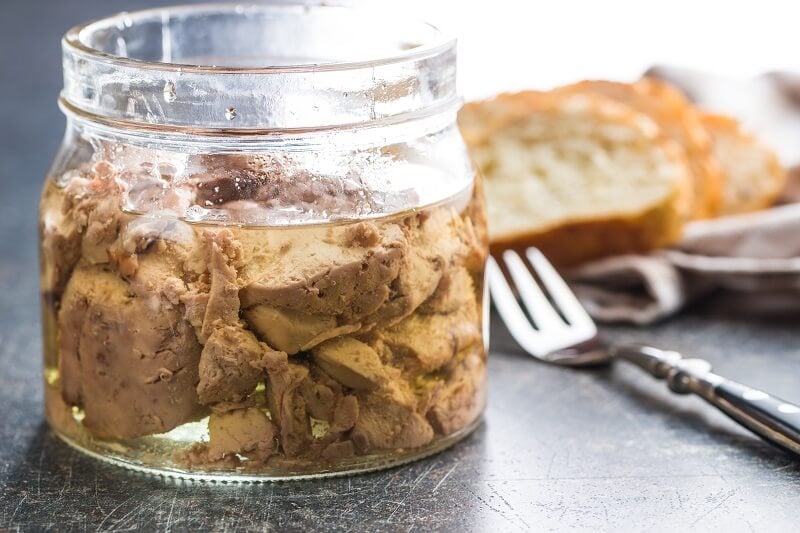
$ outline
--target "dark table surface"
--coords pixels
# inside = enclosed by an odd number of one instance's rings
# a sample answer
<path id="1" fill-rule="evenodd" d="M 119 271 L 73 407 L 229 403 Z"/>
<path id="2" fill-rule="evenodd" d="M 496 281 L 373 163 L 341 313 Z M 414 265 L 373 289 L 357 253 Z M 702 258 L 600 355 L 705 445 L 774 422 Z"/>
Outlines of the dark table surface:
<path id="1" fill-rule="evenodd" d="M 440 455 L 398 469 L 348 478 L 260 485 L 196 484 L 142 476 L 94 461 L 69 448 L 52 435 L 42 417 L 41 347 L 38 314 L 35 218 L 40 184 L 62 135 L 64 123 L 54 103 L 61 83 L 58 37 L 68 26 L 94 16 L 134 7 L 134 2 L 77 0 L 45 2 L 3 0 L 0 10 L 0 168 L 4 192 L 0 220 L 0 483 L 0 528 L 31 530 L 265 530 L 516 530 L 569 528 L 591 530 L 721 530 L 796 531 L 800 492 L 800 463 L 756 439 L 699 400 L 670 394 L 664 385 L 629 367 L 579 371 L 544 366 L 520 353 L 496 319 L 492 331 L 489 407 L 484 422 L 469 439 Z M 797 316 L 776 318 L 746 316 L 746 303 L 726 307 L 709 300 L 671 321 L 650 329 L 614 328 L 609 332 L 618 339 L 643 340 L 708 358 L 720 373 L 800 402 L 800 337 Z"/>

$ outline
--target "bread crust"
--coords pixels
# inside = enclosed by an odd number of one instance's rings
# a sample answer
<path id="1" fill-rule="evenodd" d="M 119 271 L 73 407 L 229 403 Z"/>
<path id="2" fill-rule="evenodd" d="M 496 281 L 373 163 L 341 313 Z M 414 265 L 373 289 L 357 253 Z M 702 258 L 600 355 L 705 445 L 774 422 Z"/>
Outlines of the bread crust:
<path id="1" fill-rule="evenodd" d="M 465 103 L 458 114 L 458 121 L 461 133 L 468 146 L 473 147 L 485 144 L 496 132 L 531 113 L 552 107 L 552 96 L 543 92 L 529 90 L 516 93 L 501 93 L 488 100 Z"/>
<path id="2" fill-rule="evenodd" d="M 760 175 L 762 179 L 760 186 L 749 190 L 756 193 L 756 195 L 743 196 L 729 193 L 723 196 L 723 203 L 721 207 L 721 214 L 734 214 L 750 212 L 769 207 L 777 200 L 786 184 L 787 178 L 786 170 L 782 166 L 776 153 L 742 128 L 738 120 L 728 116 L 711 113 L 701 113 L 701 122 L 710 134 L 713 142 L 719 142 L 722 137 L 727 136 L 734 139 L 744 148 L 760 152 L 766 159 L 766 172 Z M 726 176 L 727 187 L 733 192 L 736 188 L 736 179 L 732 176 Z M 723 163 L 723 172 L 726 167 Z"/>
<path id="3" fill-rule="evenodd" d="M 674 244 L 680 240 L 684 226 L 683 215 L 676 207 L 676 202 L 669 201 L 653 207 L 638 215 L 614 217 L 601 220 L 592 220 L 567 222 L 545 231 L 522 233 L 500 237 L 491 241 L 490 250 L 493 256 L 499 256 L 503 250 L 510 249 L 521 251 L 532 246 L 542 251 L 554 265 L 560 268 L 568 268 L 590 260 L 615 255 L 646 252 Z"/>
<path id="4" fill-rule="evenodd" d="M 612 123 L 619 123 L 637 128 L 648 141 L 654 150 L 662 150 L 668 161 L 678 169 L 672 193 L 658 203 L 642 211 L 581 220 L 563 220 L 549 228 L 540 227 L 526 231 L 492 236 L 491 249 L 494 254 L 508 248 L 539 247 L 558 267 L 567 267 L 595 258 L 622 253 L 642 252 L 673 244 L 681 238 L 683 225 L 691 214 L 693 190 L 689 168 L 683 150 L 672 141 L 665 137 L 656 123 L 648 116 L 625 104 L 595 92 L 572 93 L 559 91 L 548 93 L 527 91 L 519 93 L 503 93 L 490 101 L 468 103 L 458 116 L 463 136 L 472 150 L 484 145 L 498 132 L 537 113 L 559 113 L 566 106 L 583 106 L 585 112 L 595 114 Z"/>
<path id="5" fill-rule="evenodd" d="M 712 217 L 718 214 L 722 205 L 723 175 L 719 162 L 714 157 L 711 138 L 703 126 L 699 114 L 685 96 L 677 89 L 657 79 L 645 77 L 631 84 L 619 82 L 596 80 L 583 81 L 557 89 L 555 91 L 571 94 L 593 93 L 600 94 L 628 105 L 652 118 L 662 129 L 664 136 L 677 144 L 685 153 L 691 169 L 694 194 L 691 218 L 700 219 Z"/>

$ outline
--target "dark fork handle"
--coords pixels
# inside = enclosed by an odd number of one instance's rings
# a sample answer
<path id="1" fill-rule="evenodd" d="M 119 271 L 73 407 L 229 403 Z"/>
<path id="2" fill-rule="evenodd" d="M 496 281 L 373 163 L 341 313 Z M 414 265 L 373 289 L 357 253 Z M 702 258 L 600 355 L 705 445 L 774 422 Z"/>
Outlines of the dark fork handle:
<path id="1" fill-rule="evenodd" d="M 685 359 L 678 353 L 640 345 L 614 347 L 613 354 L 617 357 L 634 363 L 660 379 L 665 379 L 672 390 L 679 393 L 693 393 L 701 397 L 716 407 L 728 416 L 766 440 L 800 456 L 800 407 L 761 391 L 722 377 L 712 372 L 709 362 L 699 359 Z"/>
<path id="2" fill-rule="evenodd" d="M 730 380 L 720 378 L 720 382 L 711 388 L 708 393 L 697 393 L 730 417 L 748 428 L 763 438 L 795 454 L 800 454 L 800 407 L 760 391 Z"/>

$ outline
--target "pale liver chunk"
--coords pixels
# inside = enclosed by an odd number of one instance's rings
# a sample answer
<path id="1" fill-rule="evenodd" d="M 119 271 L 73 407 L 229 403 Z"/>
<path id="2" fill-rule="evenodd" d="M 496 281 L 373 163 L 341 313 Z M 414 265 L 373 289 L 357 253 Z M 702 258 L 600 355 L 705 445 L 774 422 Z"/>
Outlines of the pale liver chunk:
<path id="1" fill-rule="evenodd" d="M 436 391 L 432 400 L 432 405 L 427 414 L 428 420 L 437 433 L 446 435 L 454 432 L 468 425 L 478 417 L 483 408 L 485 401 L 485 377 L 486 369 L 485 362 L 480 354 L 480 350 L 473 349 L 464 355 L 464 361 L 450 373 L 440 389 Z"/>
<path id="2" fill-rule="evenodd" d="M 98 435 L 119 438 L 127 438 L 167 431 L 192 418 L 199 409 L 195 390 L 200 349 L 191 327 L 176 310 L 163 306 L 153 308 L 134 295 L 126 282 L 102 266 L 79 264 L 66 287 L 58 317 L 60 336 L 60 369 L 63 396 L 68 403 L 81 406 L 86 414 L 83 424 Z"/>
<path id="3" fill-rule="evenodd" d="M 351 337 L 342 337 L 325 342 L 318 346 L 312 351 L 315 363 L 336 380 L 347 387 L 359 390 L 373 390 L 379 387 L 387 378 L 381 361 L 375 350 L 368 345 Z"/>
<path id="4" fill-rule="evenodd" d="M 419 311 L 426 314 L 444 314 L 453 312 L 475 300 L 475 286 L 469 271 L 463 267 L 455 267 L 446 270 L 433 294 L 420 306 Z"/>
<path id="5" fill-rule="evenodd" d="M 264 461 L 274 450 L 274 428 L 265 414 L 257 408 L 247 408 L 223 413 L 213 413 L 210 417 L 208 427 L 209 434 L 208 457 L 211 461 L 217 461 L 232 455 L 245 455 L 249 460 Z"/>
<path id="6" fill-rule="evenodd" d="M 75 266 L 80 258 L 81 250 L 81 237 L 79 229 L 74 219 L 65 212 L 64 206 L 65 198 L 63 190 L 48 181 L 43 194 L 41 207 L 42 217 L 40 223 L 41 251 L 42 259 L 41 288 L 44 293 L 59 298 Z"/>
<path id="7" fill-rule="evenodd" d="M 203 348 L 199 363 L 199 381 L 197 388 L 199 401 L 204 404 L 219 402 L 240 402 L 252 393 L 264 376 L 262 359 L 274 351 L 263 343 L 259 342 L 251 332 L 237 326 L 221 326 L 214 330 Z"/>
<path id="8" fill-rule="evenodd" d="M 44 271 L 42 277 L 42 288 L 47 292 L 60 293 L 73 269 L 81 257 L 87 262 L 97 264 L 108 263 L 110 250 L 116 241 L 121 225 L 130 218 L 120 210 L 120 190 L 113 178 L 115 174 L 109 165 L 98 163 L 85 173 L 87 177 L 75 177 L 63 188 L 48 180 L 41 202 L 42 220 L 40 225 Z"/>
<path id="9" fill-rule="evenodd" d="M 109 259 L 109 250 L 115 243 L 122 225 L 132 217 L 121 212 L 121 190 L 114 178 L 115 172 L 110 165 L 97 163 L 93 167 L 90 179 L 80 178 L 73 178 L 64 190 L 66 198 L 63 208 L 77 224 L 82 235 L 81 246 L 81 254 L 84 260 L 96 264 L 108 263 Z"/>
<path id="10" fill-rule="evenodd" d="M 268 370 L 268 386 L 267 391 L 270 411 L 274 420 L 279 427 L 281 448 L 286 456 L 295 457 L 307 450 L 312 440 L 310 424 L 306 408 L 306 403 L 298 389 L 310 372 L 306 366 L 289 363 L 284 366 Z"/>
<path id="11" fill-rule="evenodd" d="M 253 330 L 266 342 L 271 346 L 292 355 L 299 352 L 308 350 L 329 339 L 356 331 L 360 328 L 360 324 L 337 326 L 336 317 L 323 315 L 310 315 L 286 309 L 281 309 L 262 305 L 258 305 L 244 311 L 243 316 Z"/>
<path id="12" fill-rule="evenodd" d="M 374 312 L 384 303 L 389 294 L 389 284 L 397 277 L 406 244 L 404 236 L 397 226 L 391 225 L 387 229 L 380 244 L 372 247 L 351 246 L 345 239 L 344 230 L 331 230 L 333 234 L 308 235 L 309 230 L 298 232 L 287 231 L 281 238 L 268 243 L 270 250 L 253 252 L 261 260 L 252 262 L 244 268 L 243 277 L 254 280 L 241 289 L 240 298 L 244 308 L 260 305 L 290 310 L 310 315 L 338 316 L 340 323 L 354 323 L 361 317 Z"/>
<path id="13" fill-rule="evenodd" d="M 158 241 L 147 253 L 136 254 L 129 256 L 136 259 L 127 263 L 135 266 L 124 275 L 129 284 L 132 293 L 149 307 L 155 309 L 162 307 L 173 309 L 180 309 L 180 298 L 186 293 L 187 287 L 183 280 L 178 258 L 182 251 L 174 245 L 168 245 L 162 241 Z M 123 256 L 119 255 L 116 260 L 121 260 Z"/>
<path id="14" fill-rule="evenodd" d="M 214 329 L 223 325 L 230 325 L 238 323 L 240 306 L 239 302 L 236 270 L 229 263 L 229 258 L 224 254 L 221 246 L 216 242 L 210 242 L 210 262 L 209 266 L 211 281 L 208 300 L 206 306 L 201 332 L 203 337 L 207 338 L 213 334 Z"/>
<path id="15" fill-rule="evenodd" d="M 447 314 L 413 314 L 396 325 L 378 333 L 378 337 L 391 351 L 395 361 L 401 362 L 410 356 L 416 358 L 424 371 L 433 371 L 448 363 L 459 351 L 481 341 L 481 333 L 475 317 L 473 300 L 473 306 L 466 305 L 462 308 Z"/>
<path id="16" fill-rule="evenodd" d="M 400 448 L 411 448 L 421 446 L 431 441 L 434 434 L 432 427 L 415 409 L 416 403 L 413 395 L 404 381 L 387 381 L 383 388 L 370 392 L 359 393 L 359 415 L 351 434 L 353 442 L 361 453 L 377 450 Z"/>
<path id="17" fill-rule="evenodd" d="M 408 217 L 403 224 L 403 230 L 409 243 L 407 251 L 404 255 L 397 278 L 392 285 L 389 300 L 373 315 L 364 320 L 364 322 L 377 322 L 384 326 L 395 324 L 415 311 L 427 300 L 433 297 L 443 278 L 450 270 L 468 261 L 477 244 L 471 227 L 452 209 L 442 208 Z"/>
<path id="18" fill-rule="evenodd" d="M 195 328 L 199 341 L 204 344 L 217 327 L 238 325 L 240 309 L 238 275 L 236 267 L 241 261 L 241 249 L 232 232 L 227 229 L 215 231 L 203 231 L 195 247 L 186 253 L 182 263 L 188 277 L 193 278 L 191 288 L 179 296 L 184 306 L 186 318 Z"/>

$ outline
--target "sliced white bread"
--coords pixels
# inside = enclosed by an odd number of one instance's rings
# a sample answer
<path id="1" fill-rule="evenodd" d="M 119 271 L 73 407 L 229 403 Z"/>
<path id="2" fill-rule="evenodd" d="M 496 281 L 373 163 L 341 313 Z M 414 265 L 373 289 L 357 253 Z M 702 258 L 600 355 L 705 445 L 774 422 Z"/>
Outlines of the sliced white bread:
<path id="1" fill-rule="evenodd" d="M 786 183 L 786 173 L 780 164 L 776 153 L 743 129 L 737 120 L 727 116 L 712 114 L 703 114 L 702 121 L 712 138 L 715 157 L 721 164 L 725 177 L 725 186 L 723 192 L 721 211 L 723 215 L 743 213 L 758 210 L 769 206 L 777 199 Z"/>
<path id="2" fill-rule="evenodd" d="M 538 246 L 558 266 L 568 266 L 606 255 L 644 251 L 672 244 L 678 240 L 692 205 L 691 173 L 683 153 L 676 144 L 665 138 L 656 123 L 648 116 L 611 98 L 595 93 L 571 94 L 523 92 L 501 95 L 491 100 L 467 104 L 459 114 L 459 123 L 472 155 L 485 180 L 490 237 L 494 251 L 510 247 Z"/>
<path id="3" fill-rule="evenodd" d="M 585 81 L 563 87 L 555 90 L 561 92 L 571 94 L 598 93 L 614 99 L 630 106 L 647 115 L 657 123 L 666 137 L 678 144 L 685 152 L 691 172 L 694 195 L 691 217 L 695 219 L 711 218 L 719 213 L 722 201 L 723 175 L 719 164 L 714 157 L 711 138 L 702 123 L 700 114 L 686 97 L 677 89 L 666 83 L 653 78 L 643 78 L 634 83 L 593 80 Z"/>

